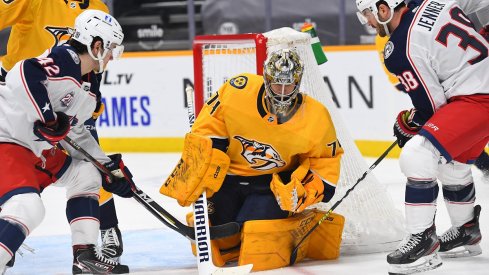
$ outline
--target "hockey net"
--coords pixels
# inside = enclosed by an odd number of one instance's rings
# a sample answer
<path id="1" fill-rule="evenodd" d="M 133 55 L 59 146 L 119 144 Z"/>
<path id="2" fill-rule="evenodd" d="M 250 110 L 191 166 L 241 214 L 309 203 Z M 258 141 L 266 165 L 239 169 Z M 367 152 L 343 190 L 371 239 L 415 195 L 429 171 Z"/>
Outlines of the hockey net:
<path id="1" fill-rule="evenodd" d="M 300 89 L 304 93 L 308 94 L 325 105 L 329 111 L 334 122 L 338 138 L 345 152 L 341 161 L 341 172 L 335 195 L 330 203 L 321 203 L 314 206 L 327 211 L 335 202 L 343 197 L 348 189 L 353 186 L 356 182 L 369 167 L 357 148 L 342 119 L 339 111 L 333 101 L 321 74 L 310 45 L 310 34 L 301 33 L 289 28 L 282 28 L 261 34 L 221 35 L 213 35 L 197 36 L 193 45 L 194 65 L 195 107 L 198 112 L 202 107 L 204 101 L 226 81 L 232 77 L 245 72 L 262 74 L 262 67 L 267 53 L 285 47 L 292 47 L 296 48 L 304 63 L 305 67 Z M 393 250 L 404 235 L 403 222 L 403 214 L 395 208 L 387 189 L 370 173 L 349 195 L 334 211 L 345 216 L 346 220 L 341 249 L 341 254 L 352 254 L 369 253 Z"/>

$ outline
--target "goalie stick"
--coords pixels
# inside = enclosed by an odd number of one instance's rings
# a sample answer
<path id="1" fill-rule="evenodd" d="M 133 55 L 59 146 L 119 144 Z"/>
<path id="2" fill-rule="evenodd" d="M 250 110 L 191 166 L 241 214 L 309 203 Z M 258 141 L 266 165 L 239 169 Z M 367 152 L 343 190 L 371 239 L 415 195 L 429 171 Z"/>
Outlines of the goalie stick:
<path id="1" fill-rule="evenodd" d="M 320 226 L 322 222 L 328 218 L 336 207 L 341 204 L 341 203 L 358 184 L 382 161 L 387 155 L 397 144 L 397 140 L 392 143 L 380 157 L 370 166 L 368 170 L 363 173 L 363 174 L 352 187 L 348 189 L 344 196 L 333 205 L 321 218 L 302 238 L 297 245 L 295 245 L 292 251 L 290 258 L 289 265 L 293 265 L 295 263 L 300 246 L 315 229 Z"/>
<path id="2" fill-rule="evenodd" d="M 194 217 L 194 227 L 198 229 L 195 230 L 196 250 L 198 269 L 199 275 L 222 274 L 250 274 L 253 265 L 251 264 L 240 266 L 221 268 L 223 267 L 217 267 L 213 264 L 211 248 L 211 244 L 209 230 L 208 209 L 206 191 L 204 191 L 193 205 Z M 188 84 L 185 90 L 187 101 L 187 108 L 190 127 L 191 129 L 195 120 L 195 115 L 193 102 L 194 96 L 194 89 Z"/>
<path id="3" fill-rule="evenodd" d="M 137 201 L 163 223 L 175 231 L 179 233 L 188 239 L 193 242 L 195 237 L 195 232 L 194 228 L 183 224 L 158 204 L 148 195 L 138 188 L 131 179 L 131 190 L 134 194 L 133 198 Z M 227 223 L 219 226 L 214 226 L 210 228 L 210 233 L 211 239 L 217 239 L 227 237 L 235 234 L 240 231 L 240 226 L 236 223 Z M 73 140 L 67 136 L 63 139 L 76 150 L 82 154 L 98 169 L 103 173 L 112 178 L 113 176 L 111 172 L 102 164 L 98 161 Z"/>

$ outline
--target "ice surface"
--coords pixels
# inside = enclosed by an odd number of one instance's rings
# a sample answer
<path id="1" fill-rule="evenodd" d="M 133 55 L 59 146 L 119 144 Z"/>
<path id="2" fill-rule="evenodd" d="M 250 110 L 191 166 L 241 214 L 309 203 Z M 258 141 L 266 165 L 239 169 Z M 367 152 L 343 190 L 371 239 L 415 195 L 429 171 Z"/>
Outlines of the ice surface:
<path id="1" fill-rule="evenodd" d="M 130 266 L 131 274 L 197 274 L 196 260 L 191 253 L 187 239 L 166 227 L 133 199 L 124 199 L 116 197 L 116 205 L 120 227 L 123 233 L 124 247 L 122 262 Z M 42 197 L 46 207 L 46 216 L 43 222 L 28 238 L 25 243 L 36 250 L 34 255 L 24 249 L 24 257 L 17 255 L 14 268 L 8 270 L 6 274 L 71 274 L 72 253 L 68 226 L 65 215 L 65 195 L 63 188 L 49 187 L 43 192 Z M 165 198 L 158 193 L 161 182 L 165 179 L 179 158 L 179 154 L 124 154 L 123 157 L 126 164 L 131 170 L 139 187 L 184 223 L 186 214 L 191 209 L 179 207 L 175 201 Z M 359 274 L 368 275 L 387 274 L 386 252 L 373 254 L 350 256 L 344 256 L 334 261 L 311 261 L 298 264 L 292 267 L 256 273 L 261 274 L 323 274 L 346 275 Z M 481 222 L 483 254 L 476 257 L 456 259 L 445 259 L 442 266 L 435 270 L 424 273 L 435 275 L 469 274 L 476 275 L 489 274 L 489 241 L 486 237 L 489 232 L 489 184 L 482 183 L 480 172 L 474 167 L 474 176 L 476 185 L 477 203 L 482 205 Z M 381 182 L 386 183 L 397 207 L 403 211 L 404 197 L 404 179 L 399 169 L 397 159 L 386 159 L 372 172 Z M 451 225 L 441 195 L 438 202 L 437 229 L 440 235 Z M 367 159 L 368 164 L 373 163 L 374 159 Z"/>

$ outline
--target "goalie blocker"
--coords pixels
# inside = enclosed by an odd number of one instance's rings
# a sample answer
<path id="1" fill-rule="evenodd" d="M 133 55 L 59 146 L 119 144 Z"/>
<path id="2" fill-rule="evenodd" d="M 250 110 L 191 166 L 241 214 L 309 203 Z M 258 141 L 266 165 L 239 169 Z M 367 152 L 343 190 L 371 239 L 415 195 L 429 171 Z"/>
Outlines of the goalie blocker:
<path id="1" fill-rule="evenodd" d="M 253 264 L 253 271 L 260 271 L 280 268 L 288 266 L 291 253 L 293 248 L 302 238 L 323 216 L 326 212 L 315 209 L 311 210 L 308 209 L 289 218 L 269 220 L 251 220 L 244 223 L 242 232 L 233 236 L 211 241 L 211 249 L 214 265 L 223 266 L 227 263 L 237 261 L 239 266 Z M 303 243 L 299 249 L 296 263 L 306 258 L 317 260 L 333 260 L 339 257 L 343 229 L 345 220 L 342 215 L 332 213 Z M 189 226 L 193 225 L 193 213 L 188 213 L 187 222 Z M 191 243 L 193 255 L 196 255 L 195 245 Z"/>

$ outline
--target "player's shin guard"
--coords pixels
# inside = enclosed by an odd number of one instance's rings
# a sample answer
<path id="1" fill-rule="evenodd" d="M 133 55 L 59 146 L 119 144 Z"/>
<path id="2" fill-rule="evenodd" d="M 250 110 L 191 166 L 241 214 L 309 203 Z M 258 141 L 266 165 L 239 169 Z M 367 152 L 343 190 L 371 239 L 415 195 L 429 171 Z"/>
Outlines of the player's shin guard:
<path id="1" fill-rule="evenodd" d="M 99 201 L 100 207 L 100 229 L 103 230 L 109 229 L 117 226 L 118 224 L 118 220 L 113 197 L 109 197 L 102 202 L 102 198 L 112 193 L 110 193 L 102 189 L 100 191 L 100 197 Z"/>
<path id="2" fill-rule="evenodd" d="M 432 226 L 436 211 L 436 204 L 439 188 L 436 180 L 428 181 L 417 181 L 409 178 L 406 185 L 405 198 L 406 230 L 407 228 L 408 233 L 414 234 Z"/>
<path id="3" fill-rule="evenodd" d="M 443 185 L 443 194 L 445 203 L 452 225 L 456 227 L 459 227 L 466 223 L 474 218 L 475 189 L 474 183 L 470 182 L 468 184 L 462 185 Z"/>
<path id="4" fill-rule="evenodd" d="M 99 205 L 97 200 L 93 197 L 75 197 L 69 199 L 67 203 L 66 212 L 67 217 L 72 233 L 72 245 L 87 244 L 97 244 L 99 227 Z"/>
<path id="5" fill-rule="evenodd" d="M 4 219 L 0 219 L 0 269 L 6 266 L 9 261 L 14 257 L 15 253 L 19 248 L 22 244 L 26 237 L 24 231 L 17 225 L 9 222 Z"/>

